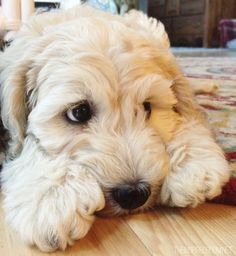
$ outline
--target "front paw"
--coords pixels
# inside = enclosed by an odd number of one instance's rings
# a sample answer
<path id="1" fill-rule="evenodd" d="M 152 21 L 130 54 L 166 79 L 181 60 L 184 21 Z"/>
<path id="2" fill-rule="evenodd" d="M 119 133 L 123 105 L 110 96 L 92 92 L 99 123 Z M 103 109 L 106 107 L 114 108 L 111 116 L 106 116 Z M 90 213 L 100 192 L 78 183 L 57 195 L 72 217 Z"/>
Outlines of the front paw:
<path id="1" fill-rule="evenodd" d="M 161 191 L 161 203 L 173 206 L 185 207 L 188 206 L 194 207 L 203 202 L 207 199 L 211 199 L 221 193 L 222 186 L 229 180 L 230 174 L 229 166 L 222 151 L 213 138 L 211 132 L 200 123 L 193 120 L 192 121 L 184 124 L 182 126 L 176 134 L 175 138 L 167 144 L 167 150 L 170 156 L 170 161 L 171 171 L 164 181 Z"/>
<path id="2" fill-rule="evenodd" d="M 230 174 L 229 167 L 223 155 L 219 151 L 217 155 L 214 155 L 208 159 L 196 159 L 195 156 L 192 160 L 190 155 L 187 152 L 186 155 L 174 160 L 178 162 L 172 166 L 173 169 L 169 175 L 165 180 L 162 186 L 161 193 L 161 203 L 169 206 L 188 207 L 186 206 L 194 207 L 208 199 L 212 199 L 221 193 L 222 187 L 228 180 Z"/>
<path id="3" fill-rule="evenodd" d="M 76 166 L 71 167 L 65 176 L 65 171 L 55 171 L 52 175 L 48 173 L 43 177 L 40 176 L 35 182 L 24 180 L 24 184 L 17 185 L 15 182 L 4 183 L 3 191 L 5 196 L 4 203 L 4 208 L 7 220 L 18 232 L 23 240 L 28 244 L 37 246 L 41 250 L 47 252 L 55 251 L 57 249 L 65 249 L 67 245 L 73 244 L 73 241 L 84 237 L 89 230 L 94 220 L 94 213 L 104 207 L 105 201 L 103 193 L 99 185 L 88 173 L 80 171 Z"/>
<path id="4" fill-rule="evenodd" d="M 54 251 L 58 249 L 64 250 L 68 245 L 73 245 L 74 241 L 83 238 L 87 233 L 91 227 L 94 219 L 94 215 L 83 216 L 76 212 L 71 213 L 64 217 L 62 212 L 57 216 L 53 216 L 50 211 L 46 213 L 44 217 L 41 213 L 41 215 L 36 223 L 27 224 L 31 227 L 25 227 L 25 231 L 23 231 L 22 237 L 28 244 L 37 246 L 40 250 L 46 252 L 50 252 Z"/>
<path id="5" fill-rule="evenodd" d="M 68 245 L 72 245 L 74 241 L 83 238 L 89 230 L 94 220 L 94 212 L 100 210 L 104 207 L 104 201 L 103 194 L 98 190 L 96 196 L 91 196 L 90 200 L 85 194 L 78 195 L 80 194 L 73 192 L 72 188 L 68 186 L 68 187 L 51 188 L 48 192 L 39 198 L 18 206 L 17 208 L 11 209 L 10 204 L 6 199 L 5 204 L 5 209 L 8 222 L 18 231 L 21 237 L 27 244 L 36 246 L 41 250 L 45 252 L 51 252 L 59 249 L 64 250 Z M 83 202 L 80 196 L 82 196 L 89 201 Z"/>
<path id="6" fill-rule="evenodd" d="M 64 250 L 68 245 L 72 245 L 74 241 L 83 238 L 89 230 L 94 220 L 94 212 L 100 210 L 104 207 L 104 198 L 99 186 L 93 185 L 93 189 L 96 194 L 87 193 L 86 190 L 82 191 L 77 191 L 74 186 L 68 183 L 64 186 L 52 187 L 45 194 L 29 194 L 23 203 L 17 203 L 18 197 L 13 198 L 8 195 L 4 201 L 4 206 L 8 222 L 18 231 L 21 237 L 27 244 L 36 246 L 41 250 L 45 252 L 51 252 L 60 249 Z"/>

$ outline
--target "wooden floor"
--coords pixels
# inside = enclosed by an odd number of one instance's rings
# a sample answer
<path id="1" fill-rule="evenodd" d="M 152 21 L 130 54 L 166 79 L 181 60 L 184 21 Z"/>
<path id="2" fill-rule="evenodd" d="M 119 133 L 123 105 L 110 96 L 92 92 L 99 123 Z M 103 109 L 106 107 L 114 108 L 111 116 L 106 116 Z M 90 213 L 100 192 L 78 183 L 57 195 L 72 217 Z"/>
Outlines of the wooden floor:
<path id="1" fill-rule="evenodd" d="M 61 255 L 74 256 L 78 256 L 83 255 L 88 256 L 93 255 L 100 256 L 114 256 L 118 255 L 125 256 L 142 256 L 151 255 L 155 256 L 194 255 L 207 255 L 205 256 L 216 255 L 224 256 L 236 255 L 236 207 L 210 204 L 205 204 L 195 209 L 184 209 L 158 208 L 154 211 L 146 213 L 108 219 L 98 219 L 89 233 L 86 238 L 75 243 L 73 247 L 68 248 L 65 252 L 59 252 L 48 254 L 39 252 L 37 249 L 25 246 L 20 240 L 17 234 L 6 225 L 2 208 L 0 212 L 0 256 L 35 256 L 46 255 L 57 256 Z"/>

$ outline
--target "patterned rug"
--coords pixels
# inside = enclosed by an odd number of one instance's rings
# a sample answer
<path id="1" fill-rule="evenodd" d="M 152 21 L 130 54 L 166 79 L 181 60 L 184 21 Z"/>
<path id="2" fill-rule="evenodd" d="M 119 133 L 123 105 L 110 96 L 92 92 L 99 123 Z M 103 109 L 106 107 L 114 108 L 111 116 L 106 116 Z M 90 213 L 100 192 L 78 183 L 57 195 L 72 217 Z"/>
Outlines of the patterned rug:
<path id="1" fill-rule="evenodd" d="M 219 202 L 228 203 L 236 205 L 236 128 L 236 58 L 222 57 L 183 57 L 177 59 L 185 75 L 188 77 L 215 80 L 220 87 L 216 94 L 212 95 L 201 94 L 197 96 L 197 100 L 201 106 L 203 106 L 207 113 L 210 122 L 215 129 L 217 140 L 224 150 L 227 158 L 229 160 L 232 171 L 232 180 L 225 186 L 223 194 L 214 201 Z"/>

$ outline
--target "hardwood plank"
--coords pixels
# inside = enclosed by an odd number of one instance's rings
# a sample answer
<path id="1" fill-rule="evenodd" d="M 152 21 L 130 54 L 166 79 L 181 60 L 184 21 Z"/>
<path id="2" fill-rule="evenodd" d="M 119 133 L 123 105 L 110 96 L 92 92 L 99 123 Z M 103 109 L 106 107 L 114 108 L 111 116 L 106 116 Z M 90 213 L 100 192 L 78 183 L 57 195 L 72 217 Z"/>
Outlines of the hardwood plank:
<path id="1" fill-rule="evenodd" d="M 231 255 L 235 255 L 236 247 L 236 208 L 222 205 L 206 204 L 194 209 L 183 209 L 159 208 L 155 211 L 147 214 L 148 215 L 140 214 L 125 217 L 127 222 L 151 253 L 153 255 Z"/>
<path id="2" fill-rule="evenodd" d="M 100 256 L 109 255 L 118 255 L 122 256 L 126 255 L 143 256 L 150 255 L 149 252 L 132 230 L 123 219 L 122 217 L 118 218 L 108 218 L 106 219 L 98 218 L 95 223 L 91 230 L 85 239 L 79 241 L 75 244 L 74 249 L 72 246 L 71 250 L 79 252 L 83 251 L 85 254 L 83 255 L 102 255 Z M 70 253 L 65 255 L 71 255 Z"/>

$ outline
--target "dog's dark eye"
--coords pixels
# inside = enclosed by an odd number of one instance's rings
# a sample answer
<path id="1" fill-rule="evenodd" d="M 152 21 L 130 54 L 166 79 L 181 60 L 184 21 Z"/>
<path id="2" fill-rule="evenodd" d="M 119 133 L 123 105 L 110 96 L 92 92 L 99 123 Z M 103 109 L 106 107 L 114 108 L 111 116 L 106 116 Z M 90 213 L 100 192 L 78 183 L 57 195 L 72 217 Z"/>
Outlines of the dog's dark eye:
<path id="1" fill-rule="evenodd" d="M 146 102 L 143 103 L 144 109 L 147 113 L 147 117 L 149 118 L 151 113 L 151 103 L 146 101 Z"/>
<path id="2" fill-rule="evenodd" d="M 77 123 L 85 123 L 91 119 L 92 115 L 92 111 L 90 105 L 87 101 L 83 101 L 78 105 L 68 110 L 67 109 L 66 116 L 70 121 Z"/>

